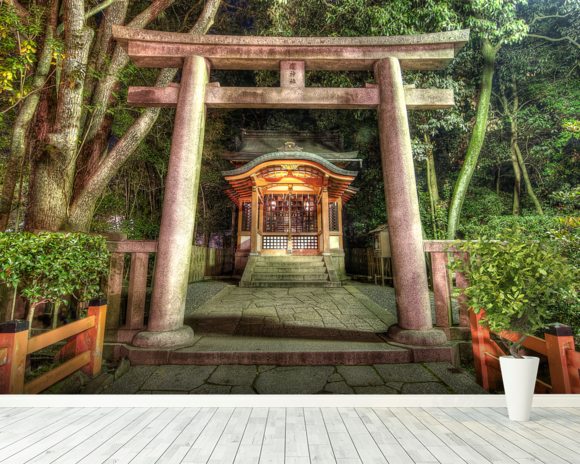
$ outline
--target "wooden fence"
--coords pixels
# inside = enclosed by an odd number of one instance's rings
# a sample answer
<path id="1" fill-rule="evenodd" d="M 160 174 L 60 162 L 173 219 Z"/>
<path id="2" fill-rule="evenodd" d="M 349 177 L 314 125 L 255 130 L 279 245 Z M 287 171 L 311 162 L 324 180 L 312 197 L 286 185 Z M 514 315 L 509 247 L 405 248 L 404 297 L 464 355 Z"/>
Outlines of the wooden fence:
<path id="1" fill-rule="evenodd" d="M 136 332 L 143 330 L 146 326 L 146 312 L 152 286 L 154 262 L 157 249 L 157 241 L 120 240 L 107 242 L 111 253 L 111 260 L 107 293 L 109 312 L 107 320 L 107 330 L 114 340 L 122 342 L 129 342 Z M 193 246 L 188 281 L 193 282 L 201 280 L 207 276 L 218 276 L 230 274 L 233 269 L 233 251 L 228 249 Z"/>
<path id="2" fill-rule="evenodd" d="M 54 384 L 75 372 L 81 370 L 92 377 L 96 375 L 101 371 L 104 336 L 107 307 L 105 301 L 92 301 L 89 306 L 87 317 L 29 338 L 30 332 L 27 321 L 10 321 L 0 325 L 0 393 L 7 393 L 11 394 L 26 393 L 32 394 L 42 392 Z M 58 357 L 71 357 L 53 369 L 26 383 L 25 376 L 27 361 L 27 356 L 54 344 L 69 339 L 60 351 Z"/>
<path id="3" fill-rule="evenodd" d="M 460 288 L 465 286 L 466 280 L 460 272 L 453 273 L 447 268 L 450 256 L 461 258 L 461 254 L 454 252 L 453 247 L 454 241 L 425 240 L 424 249 L 428 256 L 428 273 L 430 280 L 430 284 L 434 294 L 435 312 L 435 318 L 434 325 L 445 332 L 449 339 L 466 339 L 469 335 L 469 319 L 467 306 L 462 298 L 457 298 L 458 312 L 458 319 L 454 321 L 452 309 L 452 290 L 453 286 Z M 393 280 L 392 271 L 389 258 L 376 259 L 373 248 L 355 248 L 346 251 L 346 268 L 348 273 L 366 276 L 377 283 L 377 279 L 384 280 Z"/>
<path id="4" fill-rule="evenodd" d="M 544 334 L 544 338 L 527 336 L 522 346 L 547 360 L 550 380 L 550 384 L 537 379 L 535 393 L 580 393 L 580 352 L 575 351 L 574 338 L 570 327 L 563 325 L 556 325 Z M 492 391 L 497 389 L 501 376 L 499 357 L 507 355 L 493 338 L 491 331 L 479 323 L 486 313 L 482 310 L 476 314 L 470 310 L 470 323 L 472 338 L 472 342 L 477 381 L 485 390 Z M 513 341 L 521 339 L 521 334 L 510 332 L 502 332 L 494 335 L 500 338 Z"/>

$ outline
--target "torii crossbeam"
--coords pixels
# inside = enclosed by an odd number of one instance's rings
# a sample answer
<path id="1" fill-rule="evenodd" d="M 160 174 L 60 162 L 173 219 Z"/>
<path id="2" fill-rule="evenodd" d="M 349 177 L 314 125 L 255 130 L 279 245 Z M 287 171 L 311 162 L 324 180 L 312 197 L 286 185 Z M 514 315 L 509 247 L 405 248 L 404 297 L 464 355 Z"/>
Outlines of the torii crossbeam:
<path id="1" fill-rule="evenodd" d="M 444 68 L 468 40 L 469 31 L 465 30 L 406 36 L 342 38 L 336 37 L 271 37 L 195 35 L 134 29 L 113 25 L 113 36 L 125 49 L 135 64 L 144 67 L 182 67 L 181 82 L 163 87 L 130 87 L 128 102 L 136 106 L 176 107 L 175 121 L 163 208 L 148 330 L 137 334 L 132 343 L 143 347 L 167 348 L 191 344 L 193 333 L 190 327 L 183 326 L 189 262 L 191 252 L 203 141 L 206 108 L 257 108 L 376 109 L 378 113 L 381 151 L 397 305 L 398 325 L 390 328 L 389 335 L 398 342 L 415 345 L 435 345 L 445 343 L 445 333 L 432 327 L 426 270 L 407 111 L 450 108 L 453 104 L 453 91 L 448 89 L 419 89 L 403 85 L 402 70 L 434 70 Z M 239 70 L 280 70 L 280 87 L 263 88 L 220 87 L 218 83 L 208 84 L 210 69 Z M 305 72 L 313 70 L 336 71 L 373 71 L 377 83 L 358 88 L 317 88 L 305 86 Z"/>

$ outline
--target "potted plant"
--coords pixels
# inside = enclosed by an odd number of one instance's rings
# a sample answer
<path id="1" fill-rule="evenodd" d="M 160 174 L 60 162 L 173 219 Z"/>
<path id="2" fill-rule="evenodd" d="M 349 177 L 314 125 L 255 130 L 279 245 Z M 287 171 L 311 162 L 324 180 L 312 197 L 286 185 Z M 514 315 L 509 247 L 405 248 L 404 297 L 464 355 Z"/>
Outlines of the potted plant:
<path id="1" fill-rule="evenodd" d="M 456 260 L 451 267 L 464 273 L 468 280 L 468 286 L 462 290 L 469 306 L 477 314 L 484 311 L 481 323 L 497 334 L 507 330 L 521 335 L 516 341 L 501 339 L 508 347 L 510 355 L 500 357 L 500 365 L 510 420 L 524 421 L 529 419 L 539 361 L 539 357 L 522 354 L 522 346 L 527 336 L 538 333 L 552 321 L 550 316 L 554 307 L 560 307 L 564 302 L 577 303 L 578 270 L 562 255 L 554 241 L 547 238 L 538 240 L 532 239 L 521 228 L 513 227 L 492 238 L 482 237 L 478 240 L 458 242 L 457 248 L 469 254 L 466 261 Z"/>

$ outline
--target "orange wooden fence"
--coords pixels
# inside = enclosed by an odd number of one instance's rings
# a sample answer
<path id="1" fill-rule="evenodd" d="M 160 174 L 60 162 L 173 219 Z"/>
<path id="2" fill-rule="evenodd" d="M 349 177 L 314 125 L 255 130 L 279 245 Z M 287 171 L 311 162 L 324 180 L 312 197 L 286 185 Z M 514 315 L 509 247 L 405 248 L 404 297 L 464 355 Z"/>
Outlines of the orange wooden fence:
<path id="1" fill-rule="evenodd" d="M 16 394 L 21 393 L 38 393 L 77 371 L 81 370 L 92 377 L 101 371 L 105 326 L 107 307 L 104 301 L 97 300 L 90 303 L 87 317 L 29 338 L 28 321 L 10 321 L 0 325 L 0 393 Z M 25 374 L 28 355 L 54 344 L 68 339 L 66 345 L 61 349 L 60 353 L 70 353 L 72 357 L 51 370 L 25 384 Z"/>
<path id="2" fill-rule="evenodd" d="M 523 341 L 523 347 L 547 360 L 549 369 L 550 383 L 537 379 L 535 393 L 580 393 L 580 353 L 575 351 L 574 338 L 570 327 L 558 324 L 552 327 L 544 334 L 544 338 L 529 336 Z M 472 337 L 474 360 L 477 380 L 484 389 L 491 391 L 496 390 L 501 379 L 499 357 L 506 355 L 504 351 L 492 337 L 493 332 L 479 323 L 485 315 L 485 311 L 481 310 L 476 314 L 470 310 L 470 322 Z M 496 335 L 500 338 L 513 341 L 519 340 L 522 335 L 512 332 L 502 332 Z"/>

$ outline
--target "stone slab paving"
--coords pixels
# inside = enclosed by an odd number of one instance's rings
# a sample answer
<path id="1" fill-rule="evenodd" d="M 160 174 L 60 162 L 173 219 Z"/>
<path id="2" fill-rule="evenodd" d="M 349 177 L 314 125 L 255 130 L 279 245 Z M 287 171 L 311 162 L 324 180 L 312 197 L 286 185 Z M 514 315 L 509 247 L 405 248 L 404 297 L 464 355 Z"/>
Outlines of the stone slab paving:
<path id="1" fill-rule="evenodd" d="M 314 339 L 353 340 L 371 340 L 374 334 L 386 332 L 387 328 L 396 321 L 394 306 L 389 309 L 382 308 L 356 288 L 349 286 L 338 288 L 242 288 L 234 286 L 229 286 L 224 288 L 213 298 L 199 308 L 188 308 L 186 315 L 186 323 L 192 326 L 196 335 L 201 337 L 218 336 L 267 337 L 289 338 L 296 337 Z"/>
<path id="2" fill-rule="evenodd" d="M 95 393 L 112 394 L 280 394 L 482 394 L 486 393 L 468 373 L 447 363 L 426 363 L 422 364 L 381 364 L 358 366 L 279 366 L 257 365 L 184 366 L 174 365 L 150 366 L 137 366 L 129 368 L 124 374 Z"/>

